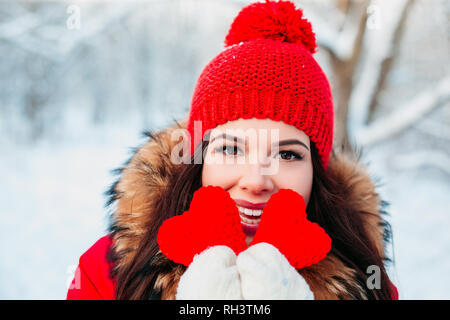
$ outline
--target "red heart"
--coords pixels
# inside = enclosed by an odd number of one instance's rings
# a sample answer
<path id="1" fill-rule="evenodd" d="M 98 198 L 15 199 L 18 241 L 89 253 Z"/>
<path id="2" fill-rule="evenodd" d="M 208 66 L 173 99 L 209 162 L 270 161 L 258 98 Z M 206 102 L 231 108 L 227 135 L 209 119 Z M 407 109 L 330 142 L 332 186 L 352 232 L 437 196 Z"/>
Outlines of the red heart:
<path id="1" fill-rule="evenodd" d="M 288 260 L 297 270 L 314 264 L 325 258 L 327 254 L 331 249 L 331 239 L 325 231 L 316 223 L 311 222 L 307 220 L 306 207 L 303 197 L 295 191 L 288 189 L 282 189 L 272 195 L 263 211 L 258 229 L 250 245 L 262 242 L 266 242 L 275 246 Z"/>
<path id="2" fill-rule="evenodd" d="M 202 187 L 194 193 L 189 210 L 180 215 L 165 220 L 159 229 L 157 239 L 161 252 L 174 262 L 188 266 L 192 261 L 195 254 L 199 254 L 210 246 L 221 245 L 225 245 L 229 247 L 237 254 L 247 248 L 245 241 L 245 236 L 242 230 L 240 219 L 237 207 L 235 203 L 231 198 L 228 192 L 220 187 L 214 186 Z"/>

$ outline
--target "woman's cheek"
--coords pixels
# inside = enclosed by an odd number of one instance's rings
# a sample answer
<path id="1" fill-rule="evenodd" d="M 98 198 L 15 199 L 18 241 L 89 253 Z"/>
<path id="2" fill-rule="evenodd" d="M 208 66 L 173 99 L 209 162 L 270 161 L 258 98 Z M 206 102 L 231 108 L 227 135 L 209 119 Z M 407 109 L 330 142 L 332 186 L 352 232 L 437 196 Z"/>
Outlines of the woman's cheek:
<path id="1" fill-rule="evenodd" d="M 291 189 L 302 195 L 307 205 L 311 194 L 313 177 L 312 170 L 297 170 L 293 172 L 290 170 L 280 170 L 280 171 L 276 178 L 275 177 L 277 186 L 281 189 Z"/>
<path id="2" fill-rule="evenodd" d="M 206 162 L 203 166 L 202 175 L 202 186 L 214 185 L 215 186 L 220 186 L 226 190 L 230 188 L 237 183 L 239 174 L 236 165 L 216 164 L 212 163 L 208 164 Z"/>

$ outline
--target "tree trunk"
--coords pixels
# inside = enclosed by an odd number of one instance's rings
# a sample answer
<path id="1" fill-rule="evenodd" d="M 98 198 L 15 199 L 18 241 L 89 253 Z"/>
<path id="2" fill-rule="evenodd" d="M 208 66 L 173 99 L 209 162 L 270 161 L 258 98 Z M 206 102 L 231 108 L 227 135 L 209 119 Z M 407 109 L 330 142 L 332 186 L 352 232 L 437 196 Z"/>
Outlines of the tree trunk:
<path id="1" fill-rule="evenodd" d="M 365 1 L 360 9 L 353 12 L 359 12 L 361 16 L 357 35 L 354 43 L 351 57 L 344 62 L 335 55 L 331 55 L 331 63 L 336 82 L 334 91 L 335 99 L 335 131 L 334 148 L 343 152 L 350 152 L 355 148 L 351 145 L 348 133 L 348 114 L 349 102 L 353 88 L 353 78 L 360 56 L 364 35 L 366 29 L 367 15 L 367 4 Z M 352 3 L 353 6 L 362 5 L 357 3 Z M 354 10 L 348 10 L 351 12 Z"/>

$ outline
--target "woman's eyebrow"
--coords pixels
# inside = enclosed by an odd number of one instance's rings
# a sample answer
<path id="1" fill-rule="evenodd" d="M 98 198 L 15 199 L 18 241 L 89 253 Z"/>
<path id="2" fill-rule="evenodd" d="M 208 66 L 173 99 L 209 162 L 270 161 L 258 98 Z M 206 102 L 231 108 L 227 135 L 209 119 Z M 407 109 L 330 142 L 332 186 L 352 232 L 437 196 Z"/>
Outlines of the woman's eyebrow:
<path id="1" fill-rule="evenodd" d="M 309 151 L 309 147 L 308 149 L 307 145 L 300 141 L 295 139 L 287 139 L 289 140 L 285 140 L 279 141 L 278 145 L 281 146 L 296 144 L 300 145 L 304 147 Z M 273 145 L 277 143 L 272 144 Z"/>
<path id="2" fill-rule="evenodd" d="M 235 136 L 228 135 L 224 133 L 220 135 L 218 135 L 216 136 L 211 139 L 209 143 L 212 144 L 213 142 L 216 138 L 221 138 L 229 140 L 235 142 L 233 141 L 237 141 L 239 143 L 243 143 L 245 142 L 241 139 Z"/>
<path id="3" fill-rule="evenodd" d="M 215 139 L 219 139 L 221 138 L 232 141 L 236 141 L 239 143 L 244 143 L 244 142 L 241 138 L 234 136 L 228 135 L 224 133 L 223 134 L 213 137 L 209 143 L 211 144 L 213 143 Z M 295 144 L 300 145 L 307 149 L 309 152 L 309 149 L 307 145 L 299 140 L 295 139 L 287 139 L 289 140 L 285 140 L 279 141 L 278 146 L 292 145 Z M 276 143 L 271 144 L 275 146 Z"/>

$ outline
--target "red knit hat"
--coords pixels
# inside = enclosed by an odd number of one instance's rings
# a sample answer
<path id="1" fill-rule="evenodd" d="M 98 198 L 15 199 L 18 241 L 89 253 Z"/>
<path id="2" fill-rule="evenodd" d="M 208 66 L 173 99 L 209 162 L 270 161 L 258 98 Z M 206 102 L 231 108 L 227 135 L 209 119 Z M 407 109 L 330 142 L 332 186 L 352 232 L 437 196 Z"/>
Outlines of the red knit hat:
<path id="1" fill-rule="evenodd" d="M 333 120 L 334 114 L 332 97 L 328 80 L 320 67 L 312 56 L 317 47 L 314 33 L 309 22 L 302 17 L 303 13 L 301 9 L 296 9 L 293 3 L 288 1 L 267 1 L 263 3 L 254 3 L 243 8 L 233 22 L 226 38 L 224 50 L 209 62 L 199 76 L 192 98 L 187 128 L 191 137 L 191 155 L 207 131 L 227 122 L 241 118 L 246 119 L 254 118 L 282 121 L 305 132 L 317 147 L 323 167 L 327 168 L 333 140 Z M 194 134 L 194 121 L 201 121 L 201 136 Z"/>

